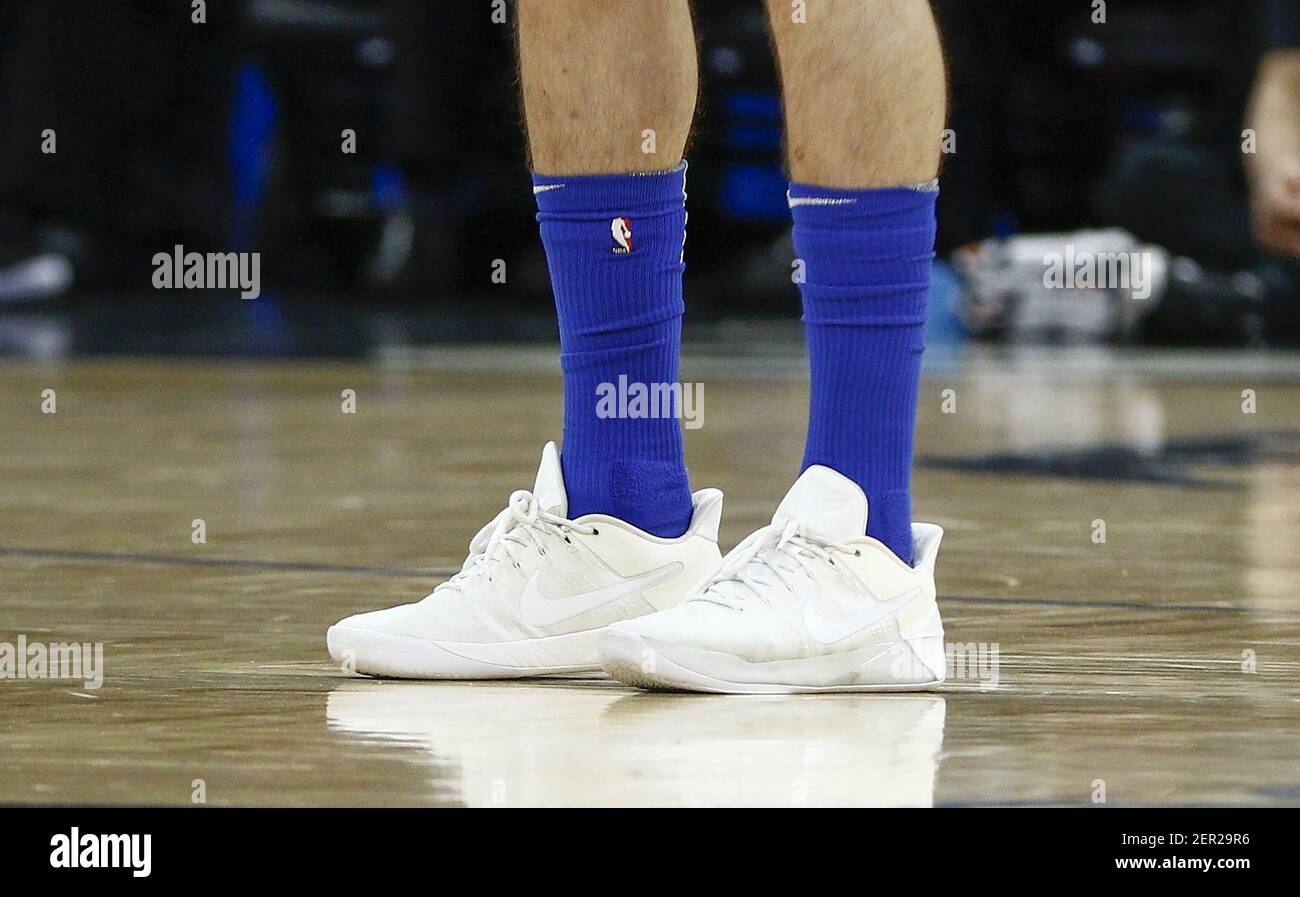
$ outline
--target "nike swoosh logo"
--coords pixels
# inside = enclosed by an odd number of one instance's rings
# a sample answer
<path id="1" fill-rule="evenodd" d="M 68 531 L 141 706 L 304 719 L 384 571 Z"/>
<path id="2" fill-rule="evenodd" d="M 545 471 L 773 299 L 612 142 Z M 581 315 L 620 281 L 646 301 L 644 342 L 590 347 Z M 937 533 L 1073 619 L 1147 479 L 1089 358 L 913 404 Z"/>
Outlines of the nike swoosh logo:
<path id="1" fill-rule="evenodd" d="M 538 583 L 540 571 L 534 573 L 525 586 L 520 597 L 521 618 L 529 625 L 536 627 L 548 627 L 628 597 L 639 594 L 674 577 L 684 570 L 684 563 L 674 562 L 656 569 L 597 590 L 559 598 L 549 598 L 541 594 Z"/>
<path id="2" fill-rule="evenodd" d="M 888 601 L 875 603 L 864 612 L 839 619 L 830 620 L 820 616 L 814 611 L 809 601 L 805 600 L 804 607 L 804 623 L 807 630 L 819 644 L 830 645 L 848 638 L 900 611 L 914 600 L 923 595 L 925 590 L 919 587 L 910 590 Z"/>

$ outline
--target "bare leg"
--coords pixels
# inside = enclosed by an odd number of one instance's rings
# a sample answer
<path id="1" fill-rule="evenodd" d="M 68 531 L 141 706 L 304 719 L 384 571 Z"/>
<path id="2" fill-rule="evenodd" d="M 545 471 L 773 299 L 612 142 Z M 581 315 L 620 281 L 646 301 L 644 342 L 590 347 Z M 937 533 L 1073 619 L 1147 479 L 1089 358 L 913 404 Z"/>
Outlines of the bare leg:
<path id="1" fill-rule="evenodd" d="M 927 0 L 807 0 L 805 21 L 796 21 L 789 0 L 767 0 L 781 70 L 786 116 L 789 164 L 793 181 L 831 187 L 860 188 L 914 184 L 933 179 L 937 174 L 946 104 L 946 86 L 942 55 L 934 20 Z"/>
<path id="2" fill-rule="evenodd" d="M 682 159 L 695 107 L 697 88 L 697 63 L 692 21 L 688 0 L 641 0 L 632 6 L 600 0 L 520 0 L 518 11 L 521 80 L 533 171 L 555 175 L 664 171 L 678 164 Z"/>

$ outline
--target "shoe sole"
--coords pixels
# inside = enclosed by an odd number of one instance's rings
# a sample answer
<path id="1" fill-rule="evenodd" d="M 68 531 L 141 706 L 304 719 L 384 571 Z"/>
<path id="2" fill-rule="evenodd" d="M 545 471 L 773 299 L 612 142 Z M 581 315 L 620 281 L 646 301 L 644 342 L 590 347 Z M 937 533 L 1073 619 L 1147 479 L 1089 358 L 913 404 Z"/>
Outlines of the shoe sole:
<path id="1" fill-rule="evenodd" d="M 734 694 L 778 694 L 856 692 L 923 691 L 934 689 L 944 681 L 946 670 L 942 627 L 937 609 L 920 633 L 876 643 L 848 652 L 790 661 L 752 663 L 733 655 L 673 645 L 620 629 L 606 629 L 600 636 L 598 648 L 601 667 L 616 680 L 641 689 Z"/>
<path id="2" fill-rule="evenodd" d="M 464 680 L 509 679 L 598 670 L 596 648 L 598 629 L 536 639 L 487 644 L 442 642 L 334 625 L 327 632 L 327 643 L 331 657 L 355 672 L 373 676 L 416 679 L 459 679 Z"/>

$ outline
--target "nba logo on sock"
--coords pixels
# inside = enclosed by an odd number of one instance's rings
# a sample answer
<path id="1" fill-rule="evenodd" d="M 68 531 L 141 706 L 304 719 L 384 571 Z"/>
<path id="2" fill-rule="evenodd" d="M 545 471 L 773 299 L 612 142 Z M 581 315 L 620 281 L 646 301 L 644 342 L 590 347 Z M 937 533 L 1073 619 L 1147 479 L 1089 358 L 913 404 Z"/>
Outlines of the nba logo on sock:
<path id="1" fill-rule="evenodd" d="M 611 223 L 611 232 L 615 245 L 612 250 L 614 254 L 626 254 L 632 252 L 632 236 L 629 219 L 622 217 L 615 217 Z"/>

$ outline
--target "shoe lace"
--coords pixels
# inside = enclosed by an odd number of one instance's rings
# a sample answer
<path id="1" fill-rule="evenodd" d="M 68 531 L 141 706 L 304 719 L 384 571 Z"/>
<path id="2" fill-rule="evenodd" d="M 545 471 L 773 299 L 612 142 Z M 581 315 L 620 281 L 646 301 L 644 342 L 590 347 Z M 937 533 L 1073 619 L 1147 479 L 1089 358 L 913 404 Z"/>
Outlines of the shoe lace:
<path id="1" fill-rule="evenodd" d="M 710 602 L 739 610 L 747 600 L 761 600 L 765 590 L 779 582 L 792 592 L 796 589 L 788 575 L 801 572 L 811 576 L 814 561 L 825 561 L 834 567 L 836 554 L 859 555 L 860 550 L 844 542 L 826 539 L 813 534 L 797 520 L 792 520 L 783 525 L 774 524 L 759 530 L 743 541 L 725 557 L 718 571 L 691 599 Z"/>
<path id="2" fill-rule="evenodd" d="M 569 531 L 590 535 L 597 532 L 595 527 L 577 523 L 542 509 L 534 495 L 525 489 L 511 493 L 507 506 L 471 539 L 469 553 L 460 571 L 433 589 L 435 594 L 441 591 L 461 591 L 472 582 L 485 579 L 490 583 L 500 564 L 508 561 L 518 569 L 521 552 L 534 545 L 542 556 L 546 556 L 545 535 L 559 535 L 567 540 Z"/>

